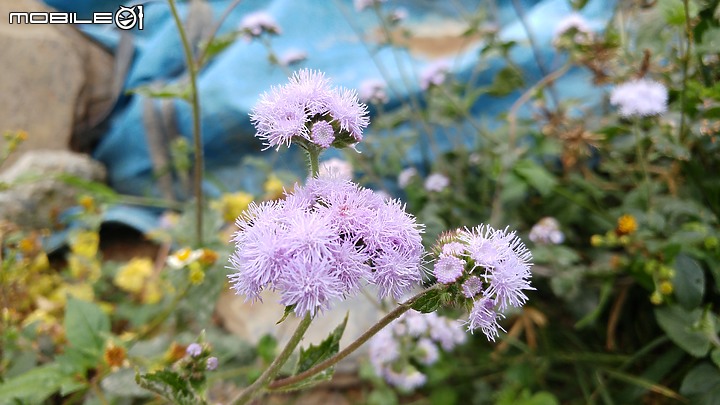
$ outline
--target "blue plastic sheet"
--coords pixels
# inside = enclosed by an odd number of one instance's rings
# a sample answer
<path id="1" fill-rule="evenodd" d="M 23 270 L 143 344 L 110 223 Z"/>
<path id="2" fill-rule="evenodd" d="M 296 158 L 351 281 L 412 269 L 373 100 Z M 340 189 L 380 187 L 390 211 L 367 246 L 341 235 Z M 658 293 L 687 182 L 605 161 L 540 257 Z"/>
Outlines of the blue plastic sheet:
<path id="1" fill-rule="evenodd" d="M 392 84 L 390 107 L 421 91 L 416 81 L 407 78 L 416 79 L 421 71 L 434 61 L 419 55 L 412 55 L 403 49 L 376 49 L 360 39 L 357 33 L 375 30 L 379 21 L 371 10 L 356 12 L 351 1 L 329 0 L 248 0 L 240 3 L 221 27 L 220 34 L 236 29 L 242 18 L 250 12 L 262 10 L 273 16 L 282 30 L 282 34 L 272 38 L 273 49 L 280 55 L 291 50 L 303 50 L 309 58 L 299 66 L 324 71 L 336 85 L 358 88 L 365 79 L 380 78 Z M 261 142 L 256 139 L 248 115 L 260 94 L 272 86 L 287 82 L 286 74 L 268 61 L 266 49 L 257 41 L 238 40 L 202 68 L 199 77 L 199 91 L 202 108 L 203 144 L 208 173 L 230 190 L 241 188 L 257 191 L 257 175 L 251 168 L 239 165 L 244 157 L 263 153 L 269 160 L 274 151 L 261 152 Z M 158 195 L 143 119 L 145 101 L 142 95 L 124 95 L 112 113 L 109 129 L 93 152 L 94 157 L 106 165 L 111 186 L 123 194 Z M 130 89 L 153 83 L 171 83 L 186 79 L 185 64 L 178 33 L 166 2 L 144 2 L 144 29 L 127 31 L 134 39 L 135 55 L 124 87 Z M 567 0 L 525 0 L 520 2 L 546 70 L 556 69 L 563 60 L 552 45 L 555 24 L 572 11 Z M 511 57 L 522 70 L 527 83 L 534 83 L 544 75 L 528 43 L 527 34 L 511 2 L 499 0 L 496 9 L 500 39 L 515 40 L 522 44 L 512 51 Z M 481 4 L 477 1 L 461 0 L 456 2 L 411 0 L 382 3 L 384 8 L 405 8 L 409 14 L 405 24 L 428 27 L 451 18 L 462 19 L 459 9 L 474 10 Z M 584 99 L 591 103 L 597 100 L 600 93 L 590 82 L 588 72 L 573 70 L 554 86 L 559 96 Z M 61 10 L 86 15 L 94 11 L 115 11 L 119 5 L 129 6 L 135 3 L 106 0 L 46 0 L 47 4 Z M 481 97 L 473 107 L 473 113 L 490 123 L 498 113 L 505 112 L 517 97 L 517 92 L 504 98 Z M 581 13 L 595 30 L 601 30 L 612 16 L 615 1 L 590 0 Z M 472 69 L 478 62 L 480 44 L 475 44 L 451 59 L 452 73 L 461 80 L 468 80 Z M 107 219 L 126 223 L 143 231 L 154 226 L 154 214 L 138 215 L 136 210 L 116 206 Z M 83 31 L 112 50 L 117 48 L 121 32 L 110 25 L 81 27 Z M 191 143 L 192 123 L 190 105 L 177 99 L 174 103 L 177 129 Z M 303 157 L 297 147 L 277 152 L 283 155 L 276 161 L 282 168 L 304 173 Z M 503 63 L 499 60 L 483 61 L 488 67 L 477 79 L 477 85 L 489 84 Z M 216 20 L 232 1 L 208 1 Z M 409 151 L 408 162 L 419 162 L 422 144 Z M 207 181 L 204 188 L 212 196 L 220 191 Z M 180 3 L 179 10 L 184 19 L 187 14 L 189 3 Z M 397 54 L 402 61 L 404 71 L 398 67 Z M 384 76 L 378 67 L 384 66 Z"/>

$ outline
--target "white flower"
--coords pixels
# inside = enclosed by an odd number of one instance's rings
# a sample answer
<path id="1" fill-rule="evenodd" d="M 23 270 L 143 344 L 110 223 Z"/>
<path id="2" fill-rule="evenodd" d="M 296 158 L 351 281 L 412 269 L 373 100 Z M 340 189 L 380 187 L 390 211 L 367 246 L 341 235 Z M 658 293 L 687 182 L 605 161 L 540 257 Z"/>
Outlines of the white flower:
<path id="1" fill-rule="evenodd" d="M 528 238 L 535 243 L 540 245 L 555 244 L 561 244 L 564 240 L 564 234 L 559 228 L 559 223 L 555 218 L 549 217 L 545 217 L 532 227 Z"/>
<path id="2" fill-rule="evenodd" d="M 255 37 L 260 36 L 263 32 L 267 32 L 271 34 L 279 34 L 281 31 L 274 18 L 269 14 L 262 11 L 247 14 L 240 22 L 239 29 L 251 36 Z"/>
<path id="3" fill-rule="evenodd" d="M 424 186 L 427 191 L 434 192 L 440 192 L 447 188 L 449 184 L 449 179 L 445 175 L 438 173 L 433 173 L 427 177 L 425 181 Z"/>
<path id="4" fill-rule="evenodd" d="M 416 168 L 410 167 L 403 170 L 399 173 L 397 181 L 400 188 L 404 188 L 408 186 L 413 178 L 418 174 Z"/>
<path id="5" fill-rule="evenodd" d="M 554 42 L 556 42 L 567 32 L 573 29 L 576 30 L 576 36 L 573 38 L 578 42 L 592 35 L 593 32 L 587 20 L 579 13 L 571 13 L 562 19 L 556 26 L 554 32 Z"/>
<path id="6" fill-rule="evenodd" d="M 637 79 L 619 85 L 612 90 L 610 100 L 612 105 L 618 106 L 620 115 L 627 117 L 636 116 L 649 116 L 662 114 L 667 111 L 668 91 L 666 87 L 661 83 L 647 79 Z"/>
<path id="7" fill-rule="evenodd" d="M 332 158 L 326 161 L 320 162 L 319 173 L 319 177 L 333 177 L 347 180 L 351 180 L 353 175 L 353 168 L 351 164 L 343 160 L 336 158 Z"/>
<path id="8" fill-rule="evenodd" d="M 188 248 L 183 248 L 170 255 L 167 259 L 167 265 L 174 269 L 178 269 L 182 268 L 199 259 L 203 254 L 203 249 L 192 250 Z"/>

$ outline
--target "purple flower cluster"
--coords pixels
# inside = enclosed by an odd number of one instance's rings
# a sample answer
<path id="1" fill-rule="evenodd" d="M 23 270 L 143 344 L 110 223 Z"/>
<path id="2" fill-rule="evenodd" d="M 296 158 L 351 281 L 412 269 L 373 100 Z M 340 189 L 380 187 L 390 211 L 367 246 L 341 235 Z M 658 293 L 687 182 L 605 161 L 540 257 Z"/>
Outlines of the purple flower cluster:
<path id="1" fill-rule="evenodd" d="M 439 282 L 445 284 L 459 283 L 460 290 L 465 298 L 473 300 L 473 306 L 466 324 L 469 331 L 479 329 L 493 342 L 499 334 L 498 329 L 502 330 L 497 321 L 503 317 L 503 312 L 510 307 L 521 307 L 527 300 L 524 290 L 534 290 L 530 285 L 531 253 L 515 233 L 507 230 L 497 230 L 490 226 L 481 225 L 472 229 L 461 230 L 441 238 L 439 256 L 434 266 L 433 274 Z"/>
<path id="2" fill-rule="evenodd" d="M 459 323 L 434 313 L 423 314 L 414 310 L 410 310 L 394 321 L 387 327 L 383 329 L 371 339 L 369 346 L 370 361 L 377 375 L 382 377 L 390 384 L 404 391 L 410 392 L 426 383 L 426 376 L 415 367 L 411 362 L 420 365 L 429 366 L 435 363 L 440 357 L 440 350 L 450 351 L 456 346 L 465 342 L 467 337 Z"/>
<path id="3" fill-rule="evenodd" d="M 239 26 L 239 30 L 245 33 L 246 37 L 259 37 L 264 32 L 276 35 L 282 33 L 274 18 L 266 12 L 258 11 L 247 15 L 242 19 Z"/>
<path id="4" fill-rule="evenodd" d="M 278 148 L 284 144 L 288 146 L 294 141 L 304 144 L 310 143 L 322 148 L 331 146 L 342 147 L 354 144 L 362 140 L 362 133 L 369 123 L 367 106 L 359 102 L 356 91 L 338 87 L 332 87 L 322 72 L 306 69 L 294 73 L 286 85 L 272 88 L 269 92 L 263 93 L 250 115 L 257 132 L 256 136 L 264 141 L 267 148 L 274 147 Z"/>
<path id="5" fill-rule="evenodd" d="M 288 193 L 284 200 L 252 204 L 236 222 L 239 228 L 233 239 L 238 250 L 230 257 L 231 268 L 236 271 L 229 276 L 234 291 L 256 301 L 261 291 L 267 289 L 279 291 L 282 305 L 293 306 L 297 315 L 313 314 L 329 308 L 332 300 L 345 297 L 356 292 L 364 281 L 377 285 L 379 297 L 392 296 L 397 299 L 422 280 L 421 260 L 423 253 L 421 238 L 422 226 L 416 223 L 414 218 L 404 211 L 404 206 L 397 200 L 387 201 L 371 190 L 360 187 L 349 181 L 331 177 L 311 178 L 305 187 L 296 186 L 293 193 Z"/>

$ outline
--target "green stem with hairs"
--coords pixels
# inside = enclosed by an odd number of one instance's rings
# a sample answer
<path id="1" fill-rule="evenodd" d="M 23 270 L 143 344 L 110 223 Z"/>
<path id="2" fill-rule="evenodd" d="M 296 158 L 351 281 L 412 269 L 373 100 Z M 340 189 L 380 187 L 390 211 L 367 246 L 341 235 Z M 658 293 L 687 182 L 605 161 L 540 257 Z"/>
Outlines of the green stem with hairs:
<path id="1" fill-rule="evenodd" d="M 255 382 L 246 388 L 236 397 L 229 403 L 236 404 L 244 404 L 248 403 L 258 395 L 278 373 L 280 369 L 287 361 L 294 350 L 297 346 L 307 330 L 312 321 L 312 316 L 308 313 L 302 320 L 288 342 L 280 353 L 269 366 Z"/>
<path id="2" fill-rule="evenodd" d="M 176 7 L 175 0 L 168 0 L 172 15 L 178 30 L 182 45 L 187 65 L 191 90 L 190 93 L 193 121 L 194 157 L 195 155 L 194 174 L 194 192 L 196 200 L 196 221 L 195 232 L 197 246 L 203 246 L 202 234 L 203 224 L 203 195 L 202 184 L 204 165 L 201 126 L 201 118 L 199 96 L 197 86 L 197 67 L 194 56 L 181 19 Z"/>
<path id="3" fill-rule="evenodd" d="M 356 350 L 381 330 L 403 314 L 412 308 L 413 304 L 426 295 L 442 287 L 442 284 L 435 284 L 414 296 L 405 302 L 400 304 L 392 311 L 385 316 L 344 349 L 328 359 L 301 373 L 294 376 L 275 381 L 267 386 L 271 389 L 276 389 L 288 386 L 305 380 L 333 366 L 340 361 Z"/>

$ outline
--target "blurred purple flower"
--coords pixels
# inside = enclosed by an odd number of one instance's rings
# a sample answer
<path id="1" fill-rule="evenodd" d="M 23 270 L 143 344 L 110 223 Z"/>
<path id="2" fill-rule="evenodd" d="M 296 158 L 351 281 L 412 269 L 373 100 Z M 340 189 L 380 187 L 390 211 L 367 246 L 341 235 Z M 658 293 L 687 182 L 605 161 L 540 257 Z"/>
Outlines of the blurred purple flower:
<path id="1" fill-rule="evenodd" d="M 637 116 L 650 116 L 663 114 L 667 111 L 668 91 L 666 87 L 661 83 L 647 79 L 637 79 L 618 85 L 612 90 L 610 100 L 611 104 L 619 107 L 619 114 L 626 117 Z"/>

